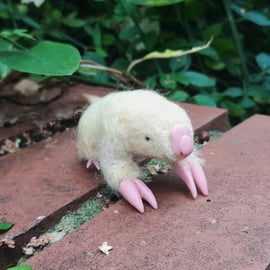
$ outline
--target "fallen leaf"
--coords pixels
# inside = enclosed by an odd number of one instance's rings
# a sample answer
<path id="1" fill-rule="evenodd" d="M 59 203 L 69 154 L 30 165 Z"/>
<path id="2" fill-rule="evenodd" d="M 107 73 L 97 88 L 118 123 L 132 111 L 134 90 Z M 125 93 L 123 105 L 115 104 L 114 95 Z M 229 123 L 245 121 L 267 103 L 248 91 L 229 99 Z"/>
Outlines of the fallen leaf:
<path id="1" fill-rule="evenodd" d="M 38 237 L 38 238 L 34 236 L 34 237 L 31 238 L 29 243 L 24 247 L 23 246 L 23 251 L 25 255 L 29 256 L 33 255 L 36 250 L 41 247 L 43 247 L 50 243 L 53 239 L 51 238 L 53 237 L 46 233 Z"/>
<path id="2" fill-rule="evenodd" d="M 14 224 L 13 222 L 2 222 L 4 223 L 0 223 L 0 231 L 6 231 L 10 229 Z"/>
<path id="3" fill-rule="evenodd" d="M 158 165 L 148 165 L 147 168 L 152 175 L 157 175 L 160 170 L 160 166 Z"/>
<path id="4" fill-rule="evenodd" d="M 23 247 L 23 253 L 28 256 L 30 256 L 34 254 L 35 250 L 33 247 Z"/>
<path id="5" fill-rule="evenodd" d="M 32 270 L 32 266 L 30 265 L 20 265 L 18 266 L 13 267 L 6 269 L 9 270 Z"/>
<path id="6" fill-rule="evenodd" d="M 146 246 L 147 242 L 145 240 L 141 240 L 140 243 L 141 246 Z"/>
<path id="7" fill-rule="evenodd" d="M 4 142 L 4 143 L 1 147 L 1 153 L 4 152 L 12 153 L 16 152 L 17 149 L 14 142 L 12 140 L 8 139 L 7 138 Z"/>
<path id="8" fill-rule="evenodd" d="M 52 240 L 50 235 L 48 234 L 44 234 L 42 235 L 37 238 L 35 236 L 31 238 L 30 242 L 25 246 L 27 247 L 32 247 L 36 248 L 38 247 L 47 245 Z"/>
<path id="9" fill-rule="evenodd" d="M 241 228 L 241 232 L 243 232 L 248 233 L 249 231 L 249 227 L 247 226 L 245 226 Z"/>
<path id="10" fill-rule="evenodd" d="M 25 96 L 30 96 L 36 94 L 39 89 L 39 85 L 33 81 L 28 79 L 22 79 L 21 81 L 17 83 L 14 87 L 15 90 L 19 92 Z"/>
<path id="11" fill-rule="evenodd" d="M 108 245 L 107 241 L 105 241 L 105 243 L 104 241 L 100 247 L 99 245 L 99 250 L 104 253 L 104 254 L 109 255 L 109 251 L 113 249 L 113 247 Z"/>
<path id="12" fill-rule="evenodd" d="M 13 239 L 5 238 L 6 239 L 2 239 L 0 242 L 1 242 L 8 246 L 8 248 L 15 248 L 15 241 Z"/>
<path id="13" fill-rule="evenodd" d="M 96 197 L 98 198 L 102 198 L 104 196 L 99 192 L 97 192 Z"/>

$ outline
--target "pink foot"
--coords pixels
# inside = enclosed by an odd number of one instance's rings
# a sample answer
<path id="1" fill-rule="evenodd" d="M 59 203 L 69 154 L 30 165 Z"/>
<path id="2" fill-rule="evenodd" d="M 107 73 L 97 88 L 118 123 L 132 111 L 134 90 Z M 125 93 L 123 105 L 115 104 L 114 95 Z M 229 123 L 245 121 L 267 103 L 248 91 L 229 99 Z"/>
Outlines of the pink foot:
<path id="1" fill-rule="evenodd" d="M 175 171 L 178 176 L 181 177 L 189 189 L 194 199 L 197 197 L 197 187 L 205 197 L 206 196 L 208 195 L 208 187 L 207 182 L 202 166 L 199 162 L 195 161 L 196 162 L 184 164 L 178 163 L 175 168 Z"/>
<path id="2" fill-rule="evenodd" d="M 124 198 L 135 208 L 139 211 L 139 212 L 144 213 L 144 206 L 142 200 L 143 199 L 149 203 L 154 209 L 158 208 L 157 202 L 152 192 L 147 186 L 146 184 L 139 179 L 133 178 L 135 179 L 125 179 L 121 182 L 119 187 L 119 191 Z"/>
<path id="3" fill-rule="evenodd" d="M 87 163 L 86 167 L 87 169 L 93 164 L 99 172 L 100 168 L 100 164 L 98 160 L 88 160 Z"/>

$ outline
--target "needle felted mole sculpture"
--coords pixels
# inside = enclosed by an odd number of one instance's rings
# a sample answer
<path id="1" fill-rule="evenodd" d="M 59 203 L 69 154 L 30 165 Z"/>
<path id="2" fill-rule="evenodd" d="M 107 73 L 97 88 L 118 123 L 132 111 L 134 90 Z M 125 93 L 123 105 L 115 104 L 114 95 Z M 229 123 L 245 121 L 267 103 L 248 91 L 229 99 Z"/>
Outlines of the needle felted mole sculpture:
<path id="1" fill-rule="evenodd" d="M 165 161 L 173 165 L 174 172 L 181 177 L 191 192 L 193 198 L 197 198 L 197 186 L 203 195 L 208 196 L 208 190 L 207 183 L 201 162 L 193 143 L 193 130 L 191 122 L 186 112 L 181 107 L 155 92 L 147 90 L 133 90 L 113 93 L 99 99 L 93 98 L 93 104 L 88 107 L 81 116 L 78 126 L 78 140 L 77 145 L 79 157 L 84 160 L 88 160 L 87 167 L 93 164 L 103 173 L 105 180 L 113 190 L 118 190 L 123 197 L 134 207 L 140 212 L 144 213 L 143 199 L 149 203 L 153 208 L 157 209 L 157 202 L 151 190 L 140 180 L 141 172 L 139 166 L 133 160 L 135 156 L 150 157 Z"/>

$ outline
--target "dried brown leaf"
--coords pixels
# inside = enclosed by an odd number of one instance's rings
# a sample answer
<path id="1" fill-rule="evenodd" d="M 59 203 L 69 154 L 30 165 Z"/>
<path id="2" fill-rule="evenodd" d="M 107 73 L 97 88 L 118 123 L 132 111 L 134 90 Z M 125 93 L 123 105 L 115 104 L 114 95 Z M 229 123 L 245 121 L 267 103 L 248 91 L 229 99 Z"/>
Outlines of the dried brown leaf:
<path id="1" fill-rule="evenodd" d="M 31 96 L 35 94 L 36 94 L 39 89 L 39 85 L 33 81 L 29 79 L 22 79 L 21 81 L 17 83 L 14 87 L 15 90 L 19 92 L 25 96 Z"/>
<path id="2" fill-rule="evenodd" d="M 107 255 L 109 255 L 109 251 L 113 249 L 113 247 L 108 245 L 108 243 L 106 240 L 105 243 L 104 241 L 100 247 L 99 245 L 99 250 L 103 253 Z"/>

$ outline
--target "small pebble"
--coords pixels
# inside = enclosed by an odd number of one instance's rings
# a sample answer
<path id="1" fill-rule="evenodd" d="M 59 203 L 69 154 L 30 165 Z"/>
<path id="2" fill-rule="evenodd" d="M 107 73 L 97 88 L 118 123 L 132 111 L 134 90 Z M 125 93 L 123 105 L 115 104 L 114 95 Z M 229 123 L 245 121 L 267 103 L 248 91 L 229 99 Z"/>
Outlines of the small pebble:
<path id="1" fill-rule="evenodd" d="M 204 130 L 200 131 L 199 131 L 197 135 L 198 135 L 198 142 L 201 144 L 205 143 L 203 142 L 208 142 L 210 138 L 210 135 L 208 131 Z"/>

